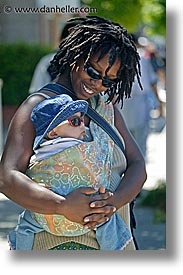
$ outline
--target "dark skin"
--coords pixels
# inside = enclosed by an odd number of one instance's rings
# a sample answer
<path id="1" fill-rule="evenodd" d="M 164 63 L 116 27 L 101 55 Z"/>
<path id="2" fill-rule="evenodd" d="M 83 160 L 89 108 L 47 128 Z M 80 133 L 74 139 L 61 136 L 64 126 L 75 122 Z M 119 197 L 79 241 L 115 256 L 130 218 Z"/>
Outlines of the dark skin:
<path id="1" fill-rule="evenodd" d="M 80 188 L 70 193 L 64 197 L 58 195 L 34 182 L 29 178 L 25 174 L 30 158 L 33 153 L 32 148 L 35 135 L 35 131 L 32 123 L 30 119 L 30 115 L 33 107 L 42 100 L 45 99 L 42 96 L 36 95 L 25 100 L 16 113 L 10 125 L 0 167 L 0 191 L 12 200 L 24 207 L 35 212 L 47 214 L 58 214 L 63 215 L 70 220 L 80 223 L 92 229 L 97 225 L 105 221 L 110 218 L 114 211 L 132 200 L 140 191 L 146 179 L 145 163 L 141 154 L 133 139 L 126 128 L 124 121 L 120 113 L 114 106 L 115 122 L 115 126 L 123 137 L 125 142 L 128 167 L 120 184 L 113 195 L 103 187 L 98 190 L 91 188 Z M 92 96 L 106 90 L 101 80 L 92 80 L 83 69 L 83 60 L 79 60 L 72 72 L 67 71 L 55 81 L 74 91 L 79 99 L 84 99 L 89 101 Z M 98 62 L 97 61 L 98 54 L 94 54 L 90 60 L 94 68 L 103 76 L 108 65 L 108 57 L 107 55 Z M 120 64 L 120 60 L 118 58 L 107 74 L 110 79 L 116 79 Z M 86 115 L 85 125 L 89 125 L 89 119 Z M 44 91 L 44 93 L 55 96 L 53 92 Z M 99 192 L 100 194 L 93 196 L 87 196 Z M 71 81 L 68 81 L 69 75 L 71 76 Z"/>

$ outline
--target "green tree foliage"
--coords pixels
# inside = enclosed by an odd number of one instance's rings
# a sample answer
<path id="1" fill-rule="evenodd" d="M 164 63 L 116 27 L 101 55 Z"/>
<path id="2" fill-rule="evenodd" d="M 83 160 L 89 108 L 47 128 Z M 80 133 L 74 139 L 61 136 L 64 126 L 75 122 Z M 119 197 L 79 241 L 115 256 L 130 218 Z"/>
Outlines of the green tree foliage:
<path id="1" fill-rule="evenodd" d="M 8 105 L 18 105 L 25 99 L 28 94 L 28 91 L 34 70 L 36 65 L 42 56 L 52 51 L 51 49 L 43 47 L 39 45 L 15 44 L 0 44 L 0 58 L 1 62 L 0 71 L 0 77 L 3 81 L 2 98 L 3 105 L 7 104 Z"/>
<path id="2" fill-rule="evenodd" d="M 142 23 L 146 26 L 144 30 L 144 32 L 148 34 L 149 35 L 157 34 L 164 35 L 166 34 L 166 0 L 143 0 L 140 1 L 144 2 L 142 8 L 141 12 L 142 16 Z"/>
<path id="3" fill-rule="evenodd" d="M 141 205 L 144 205 L 152 207 L 156 207 L 165 211 L 166 211 L 166 182 L 162 180 L 161 179 L 158 183 L 157 187 L 153 190 L 149 191 L 147 195 L 141 200 Z"/>
<path id="4" fill-rule="evenodd" d="M 113 0 L 115 1 L 107 0 L 83 0 L 81 4 L 86 5 L 99 9 L 97 14 L 89 14 L 92 15 L 96 15 L 108 18 L 123 25 L 127 28 L 129 32 L 136 32 L 143 29 L 148 35 L 152 35 L 156 34 L 165 35 L 166 25 L 166 0 Z"/>
<path id="5" fill-rule="evenodd" d="M 145 197 L 144 197 L 140 200 L 140 204 L 141 206 L 145 206 L 152 207 L 154 211 L 154 222 L 157 223 L 166 222 L 166 183 L 164 180 L 160 180 L 158 183 L 157 187 L 153 190 L 149 191 L 148 192 Z"/>
<path id="6" fill-rule="evenodd" d="M 98 15 L 103 17 L 108 18 L 121 24 L 128 28 L 129 32 L 135 31 L 137 27 L 139 22 L 139 11 L 140 11 L 142 7 L 140 1 L 134 0 L 117 0 L 113 1 L 107 0 L 84 0 L 83 2 L 91 7 L 96 7 L 98 11 Z M 89 14 L 92 15 L 97 15 L 95 14 Z M 131 15 L 133 15 L 133 19 L 132 17 Z"/>

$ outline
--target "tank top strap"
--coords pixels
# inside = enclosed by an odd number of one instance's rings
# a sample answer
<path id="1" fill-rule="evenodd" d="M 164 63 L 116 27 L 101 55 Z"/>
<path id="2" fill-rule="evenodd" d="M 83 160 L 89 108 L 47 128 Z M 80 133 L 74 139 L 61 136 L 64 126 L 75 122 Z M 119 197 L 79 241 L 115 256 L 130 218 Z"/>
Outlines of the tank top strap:
<path id="1" fill-rule="evenodd" d="M 34 95 L 40 95 L 47 99 L 51 97 L 50 96 L 44 93 L 40 92 L 36 92 L 32 93 L 31 96 L 30 94 L 28 98 L 29 98 Z"/>

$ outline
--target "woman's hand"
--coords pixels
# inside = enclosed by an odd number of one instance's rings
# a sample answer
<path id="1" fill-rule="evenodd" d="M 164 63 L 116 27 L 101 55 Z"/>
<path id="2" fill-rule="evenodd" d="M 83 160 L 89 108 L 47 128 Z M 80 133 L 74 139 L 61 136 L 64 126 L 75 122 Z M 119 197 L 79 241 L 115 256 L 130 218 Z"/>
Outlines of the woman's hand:
<path id="1" fill-rule="evenodd" d="M 110 205 L 107 205 L 108 199 L 112 196 L 112 192 L 106 192 L 104 187 L 99 188 L 99 191 L 89 187 L 85 188 L 81 187 L 71 192 L 65 197 L 65 201 L 62 202 L 62 212 L 65 217 L 73 222 L 77 222 L 83 225 L 87 228 L 91 228 L 92 229 L 96 228 L 96 225 L 106 221 L 114 212 L 114 207 Z"/>
<path id="2" fill-rule="evenodd" d="M 96 195 L 91 198 L 90 207 L 95 212 L 89 215 L 85 216 L 84 220 L 85 224 L 85 227 L 88 228 L 95 229 L 97 225 L 102 223 L 108 221 L 111 216 L 113 215 L 116 210 L 116 207 L 113 206 L 113 193 L 109 191 L 106 191 L 105 187 L 103 186 L 101 186 L 98 191 L 99 194 Z"/>
<path id="3" fill-rule="evenodd" d="M 65 200 L 62 202 L 61 209 L 63 215 L 68 219 L 74 222 L 77 222 L 84 225 L 84 221 L 83 220 L 85 215 L 90 213 L 90 209 L 89 205 L 90 201 L 90 195 L 94 194 L 98 191 L 97 190 L 87 187 L 85 188 L 81 187 L 83 188 L 79 188 L 71 192 L 65 196 Z"/>

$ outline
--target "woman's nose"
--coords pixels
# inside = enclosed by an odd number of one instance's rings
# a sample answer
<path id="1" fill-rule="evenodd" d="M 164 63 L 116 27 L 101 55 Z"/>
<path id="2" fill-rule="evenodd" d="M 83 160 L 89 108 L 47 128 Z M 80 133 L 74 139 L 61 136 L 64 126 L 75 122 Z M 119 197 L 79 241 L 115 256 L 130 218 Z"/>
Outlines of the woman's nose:
<path id="1" fill-rule="evenodd" d="M 102 84 L 102 79 L 97 80 L 93 79 L 90 79 L 90 80 L 92 87 L 96 88 L 99 92 L 101 92 L 107 90 L 106 87 L 105 88 Z"/>

